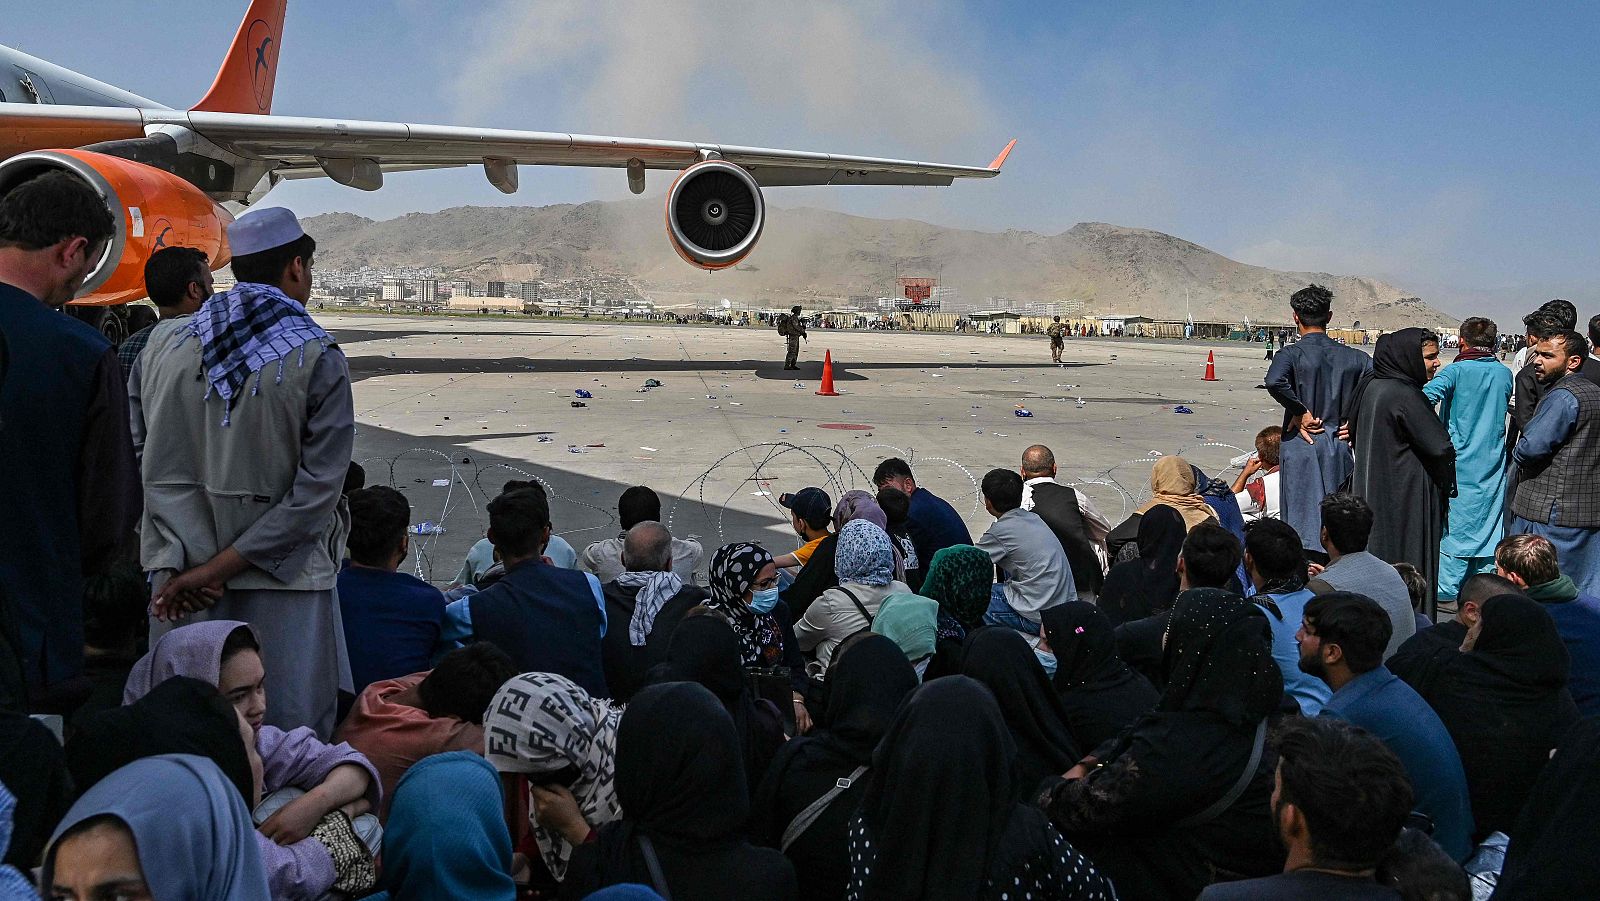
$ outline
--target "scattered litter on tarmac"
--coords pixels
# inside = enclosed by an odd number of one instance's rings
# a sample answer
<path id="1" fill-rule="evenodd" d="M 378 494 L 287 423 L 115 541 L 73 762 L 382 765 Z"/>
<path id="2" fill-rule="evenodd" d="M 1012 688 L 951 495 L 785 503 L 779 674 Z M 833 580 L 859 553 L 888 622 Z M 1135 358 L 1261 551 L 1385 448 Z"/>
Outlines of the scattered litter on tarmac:
<path id="1" fill-rule="evenodd" d="M 640 446 L 639 449 L 643 451 L 652 453 L 657 452 L 657 448 L 645 446 Z"/>
<path id="2" fill-rule="evenodd" d="M 433 487 L 448 487 L 451 483 L 451 479 L 435 479 L 431 482 Z"/>
<path id="3" fill-rule="evenodd" d="M 662 382 L 653 378 L 645 380 L 644 387 L 648 388 L 662 387 Z"/>
<path id="4" fill-rule="evenodd" d="M 574 408 L 586 408 L 587 404 L 581 401 L 572 401 L 570 405 Z"/>
<path id="5" fill-rule="evenodd" d="M 1014 410 L 1014 416 L 1021 418 L 1030 418 L 1034 415 L 1031 411 L 1024 407 L 1020 407 Z"/>
<path id="6" fill-rule="evenodd" d="M 438 535 L 445 534 L 446 530 L 443 526 L 434 523 L 430 521 L 424 521 L 411 527 L 410 531 L 414 534 L 419 535 Z"/>
<path id="7" fill-rule="evenodd" d="M 1184 414 L 1192 414 L 1194 411 L 1188 407 L 1183 405 L 1178 405 L 1173 408 L 1173 413 Z"/>
<path id="8" fill-rule="evenodd" d="M 585 389 L 578 389 L 574 392 L 577 397 L 584 398 L 592 398 L 593 396 L 591 392 Z"/>
<path id="9" fill-rule="evenodd" d="M 540 443 L 549 443 L 553 442 L 553 438 L 546 435 L 541 435 L 543 436 L 538 436 L 537 441 Z"/>

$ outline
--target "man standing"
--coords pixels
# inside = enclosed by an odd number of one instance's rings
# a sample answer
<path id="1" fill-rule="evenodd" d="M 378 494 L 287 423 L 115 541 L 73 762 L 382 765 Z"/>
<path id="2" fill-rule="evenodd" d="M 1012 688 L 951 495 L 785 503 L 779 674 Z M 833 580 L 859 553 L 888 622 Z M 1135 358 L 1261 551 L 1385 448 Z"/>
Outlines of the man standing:
<path id="1" fill-rule="evenodd" d="M 1093 603 L 1103 584 L 1108 560 L 1105 540 L 1112 526 L 1095 506 L 1091 498 L 1077 488 L 1056 483 L 1057 466 L 1052 450 L 1045 445 L 1032 445 L 1024 451 L 1020 472 L 1023 482 L 1022 509 L 1036 513 L 1049 527 L 1067 554 L 1079 600 Z"/>
<path id="2" fill-rule="evenodd" d="M 899 458 L 887 458 L 874 469 L 873 482 L 876 488 L 893 487 L 907 494 L 911 500 L 906 524 L 919 561 L 931 561 L 937 551 L 953 545 L 973 543 L 970 533 L 960 515 L 950 504 L 926 489 L 918 486 L 907 462 Z"/>
<path id="3" fill-rule="evenodd" d="M 1068 327 L 1062 323 L 1060 316 L 1055 316 L 1053 322 L 1047 329 L 1053 363 L 1061 364 L 1064 347 L 1064 341 Z"/>
<path id="4" fill-rule="evenodd" d="M 800 369 L 797 363 L 800 339 L 808 339 L 804 322 L 801 317 L 802 307 L 797 305 L 792 307 L 790 313 L 779 316 L 776 324 L 779 334 L 786 339 L 787 350 L 784 370 L 796 370 Z"/>
<path id="5" fill-rule="evenodd" d="M 1349 432 L 1356 452 L 1351 484 L 1352 493 L 1376 502 L 1368 548 L 1375 557 L 1390 563 L 1409 563 L 1423 575 L 1425 587 L 1423 613 L 1433 616 L 1441 544 L 1448 500 L 1456 494 L 1455 451 L 1448 433 L 1421 389 L 1440 369 L 1438 335 L 1422 328 L 1405 328 L 1378 338 L 1371 371 L 1363 376 L 1349 408 Z"/>
<path id="6" fill-rule="evenodd" d="M 286 729 L 307 725 L 325 739 L 334 727 L 338 691 L 353 689 L 335 588 L 346 528 L 336 512 L 352 456 L 353 410 L 347 361 L 333 340 L 306 312 L 315 243 L 288 209 L 276 208 L 247 212 L 227 228 L 236 286 L 209 299 L 193 317 L 159 323 L 130 375 L 131 417 L 145 485 L 145 514 L 141 529 L 141 564 L 153 574 L 151 641 L 185 621 L 217 619 L 249 621 L 261 639 L 270 705 L 267 723 Z"/>
<path id="7" fill-rule="evenodd" d="M 1352 397 L 1360 377 L 1373 366 L 1366 353 L 1339 344 L 1326 335 L 1333 295 L 1326 287 L 1312 285 L 1293 294 L 1289 303 L 1301 340 L 1278 351 L 1264 380 L 1272 397 L 1285 408 L 1281 446 L 1282 485 L 1280 502 L 1283 519 L 1295 529 L 1310 557 L 1320 559 L 1320 506 L 1322 499 L 1342 486 L 1355 465 L 1350 447 L 1336 437 L 1344 404 Z"/>
<path id="8" fill-rule="evenodd" d="M 1547 540 L 1536 535 L 1522 534 L 1506 537 L 1495 550 L 1495 559 L 1498 574 L 1516 585 L 1517 589 L 1540 603 L 1551 616 L 1568 650 L 1571 663 L 1568 687 L 1581 714 L 1587 716 L 1600 715 L 1600 598 L 1579 590 L 1572 580 L 1560 572 L 1556 548 Z"/>
<path id="9" fill-rule="evenodd" d="M 8 535 L 0 547 L 0 608 L 8 612 L 0 645 L 14 641 L 34 711 L 65 712 L 83 698 L 73 697 L 83 672 L 83 576 L 104 570 L 131 534 L 139 512 L 139 482 L 129 430 L 125 384 L 112 346 L 95 329 L 58 311 L 81 288 L 115 229 L 104 201 L 83 181 L 62 171 L 38 176 L 12 189 L 0 202 L 0 456 L 9 476 L 0 483 L 0 507 L 7 517 Z M 6 702 L 21 704 L 23 685 L 5 684 Z"/>
<path id="10" fill-rule="evenodd" d="M 1494 570 L 1494 547 L 1503 534 L 1507 471 L 1505 448 L 1506 415 L 1513 384 L 1512 372 L 1493 355 L 1498 338 L 1495 323 L 1489 319 L 1474 317 L 1463 321 L 1460 331 L 1461 346 L 1456 360 L 1425 385 L 1422 391 L 1430 403 L 1439 405 L 1439 415 L 1447 427 L 1450 443 L 1455 447 L 1458 495 L 1451 501 L 1439 555 L 1437 593 L 1439 598 L 1455 599 L 1461 582 L 1470 575 Z"/>
<path id="11" fill-rule="evenodd" d="M 1314 593 L 1320 595 L 1337 591 L 1357 593 L 1375 600 L 1391 619 L 1391 637 L 1384 652 L 1384 659 L 1392 656 L 1403 642 L 1416 633 L 1416 622 L 1405 582 L 1393 566 L 1368 552 L 1367 547 L 1374 520 L 1373 511 L 1364 499 L 1352 493 L 1344 492 L 1328 496 L 1321 505 L 1321 540 L 1330 564 L 1306 586 Z"/>
<path id="12" fill-rule="evenodd" d="M 1048 526 L 1037 514 L 1021 509 L 1022 478 L 1010 470 L 995 469 L 986 474 L 981 486 L 986 508 L 997 520 L 976 544 L 1006 576 L 1005 581 L 993 587 L 988 611 L 984 618 L 985 624 L 1012 628 L 1032 636 L 1040 635 L 1040 615 L 1043 610 L 1077 600 L 1071 566 L 1063 549 Z"/>
<path id="13" fill-rule="evenodd" d="M 183 246 L 165 247 L 150 256 L 145 265 L 144 275 L 147 294 L 158 310 L 158 321 L 127 337 L 118 347 L 118 355 L 125 383 L 135 363 L 159 321 L 192 314 L 210 297 L 214 289 L 214 280 L 205 254 L 197 249 Z"/>
<path id="14" fill-rule="evenodd" d="M 1341 718 L 1374 734 L 1399 758 L 1413 787 L 1416 808 L 1434 821 L 1433 837 L 1454 860 L 1464 861 L 1473 849 L 1472 834 L 1474 824 L 1463 765 L 1450 733 L 1425 699 L 1383 665 L 1382 656 L 1391 634 L 1388 615 L 1370 599 L 1358 594 L 1338 593 L 1316 598 L 1307 605 L 1297 632 L 1299 668 L 1327 685 L 1333 692 L 1321 716 Z"/>
<path id="15" fill-rule="evenodd" d="M 1587 341 L 1574 331 L 1563 331 L 1535 345 L 1534 359 L 1547 392 L 1514 449 L 1513 458 L 1521 473 L 1512 507 L 1512 534 L 1538 534 L 1552 542 L 1560 556 L 1561 568 L 1584 594 L 1600 594 L 1600 493 L 1600 386 L 1580 375 L 1581 364 L 1589 351 Z"/>

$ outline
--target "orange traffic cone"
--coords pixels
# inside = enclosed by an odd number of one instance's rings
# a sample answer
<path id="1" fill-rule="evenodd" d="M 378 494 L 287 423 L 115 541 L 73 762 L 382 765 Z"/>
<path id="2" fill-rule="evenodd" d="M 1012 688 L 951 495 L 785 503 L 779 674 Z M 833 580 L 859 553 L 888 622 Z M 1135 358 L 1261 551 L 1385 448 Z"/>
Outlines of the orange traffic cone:
<path id="1" fill-rule="evenodd" d="M 820 388 L 814 394 L 822 396 L 840 396 L 834 387 L 833 366 L 831 359 L 831 349 L 825 352 L 825 358 Z"/>
<path id="2" fill-rule="evenodd" d="M 1207 381 L 1218 381 L 1215 370 L 1214 351 L 1208 351 L 1208 356 L 1202 380 Z"/>

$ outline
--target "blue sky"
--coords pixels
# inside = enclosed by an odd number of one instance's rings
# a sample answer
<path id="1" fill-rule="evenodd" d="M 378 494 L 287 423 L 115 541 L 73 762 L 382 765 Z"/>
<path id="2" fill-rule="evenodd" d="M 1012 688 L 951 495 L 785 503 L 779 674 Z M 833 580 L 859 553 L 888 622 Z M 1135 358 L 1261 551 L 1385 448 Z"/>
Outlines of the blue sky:
<path id="1" fill-rule="evenodd" d="M 982 229 L 1058 232 L 1084 220 L 1164 230 L 1251 264 L 1380 276 L 1463 315 L 1487 310 L 1503 320 L 1559 292 L 1590 313 L 1600 309 L 1600 83 L 1595 76 L 1600 4 L 1229 3 L 1225 4 L 956 3 L 945 0 L 784 0 L 557 0 L 444 4 L 414 0 L 291 0 L 274 108 L 276 112 L 666 137 L 984 163 L 1013 135 L 1021 140 L 1000 180 L 941 188 L 775 189 L 770 201 Z M 243 0 L 144 0 L 139 4 L 61 1 L 8 8 L 0 41 L 177 107 L 202 95 L 242 14 Z M 374 195 L 317 182 L 286 186 L 272 197 L 305 213 L 344 209 L 378 218 L 465 204 L 539 204 L 627 196 L 622 174 L 556 170 L 523 171 L 521 192 L 505 198 L 473 171 L 395 175 Z"/>

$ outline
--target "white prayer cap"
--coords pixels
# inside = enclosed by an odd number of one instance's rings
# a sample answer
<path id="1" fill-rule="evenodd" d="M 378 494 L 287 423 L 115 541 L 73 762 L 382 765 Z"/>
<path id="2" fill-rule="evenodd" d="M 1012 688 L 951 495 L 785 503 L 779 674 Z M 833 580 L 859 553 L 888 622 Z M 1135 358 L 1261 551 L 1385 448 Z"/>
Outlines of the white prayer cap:
<path id="1" fill-rule="evenodd" d="M 305 234 L 294 213 L 286 208 L 266 208 L 247 212 L 227 226 L 227 238 L 232 256 L 239 257 L 283 246 L 300 238 Z"/>

